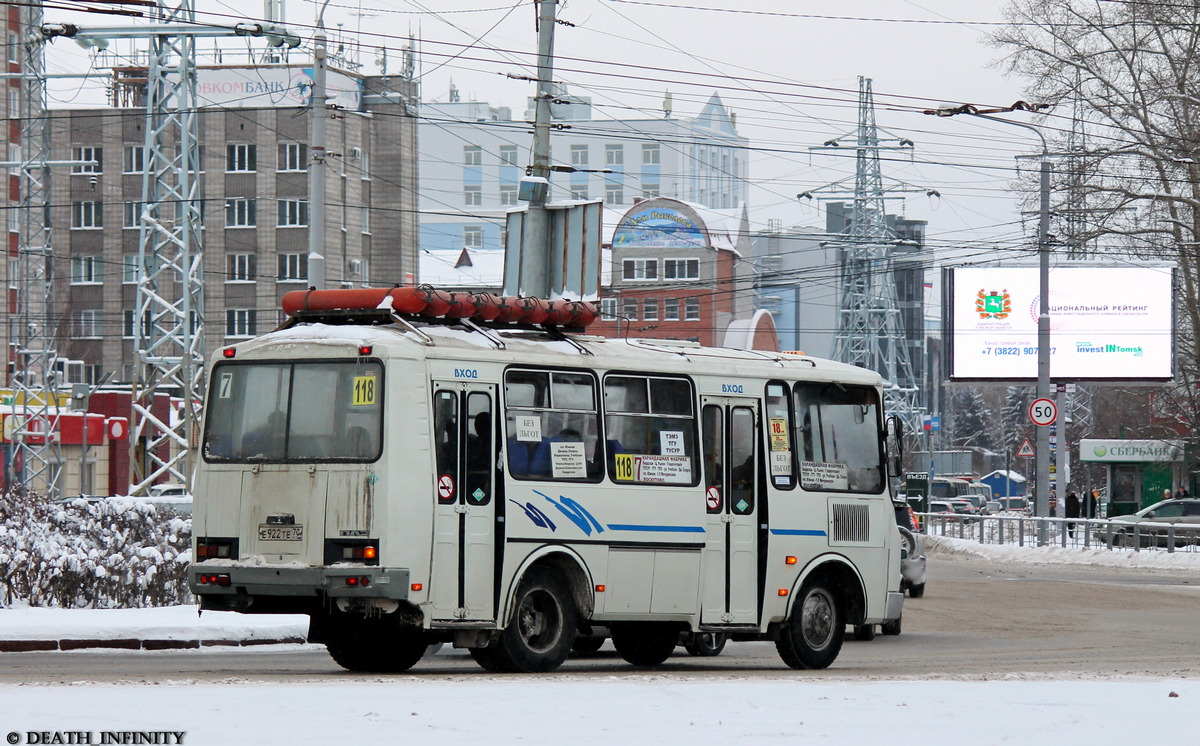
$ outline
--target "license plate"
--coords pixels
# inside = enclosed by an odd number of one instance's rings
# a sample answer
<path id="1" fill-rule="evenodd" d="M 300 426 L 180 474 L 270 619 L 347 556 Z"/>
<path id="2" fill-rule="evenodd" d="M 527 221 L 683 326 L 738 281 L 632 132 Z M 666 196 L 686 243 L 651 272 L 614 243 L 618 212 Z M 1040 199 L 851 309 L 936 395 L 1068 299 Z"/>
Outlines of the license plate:
<path id="1" fill-rule="evenodd" d="M 259 524 L 259 540 L 264 541 L 301 541 L 303 538 L 303 525 L 296 525 Z"/>

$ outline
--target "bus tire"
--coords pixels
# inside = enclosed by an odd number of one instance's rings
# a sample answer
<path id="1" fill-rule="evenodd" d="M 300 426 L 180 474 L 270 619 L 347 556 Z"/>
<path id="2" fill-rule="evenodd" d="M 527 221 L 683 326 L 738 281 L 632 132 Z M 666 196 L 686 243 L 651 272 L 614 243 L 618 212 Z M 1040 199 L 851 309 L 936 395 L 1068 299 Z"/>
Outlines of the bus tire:
<path id="1" fill-rule="evenodd" d="M 725 633 L 700 631 L 690 635 L 690 639 L 685 643 L 685 648 L 690 655 L 701 657 L 714 657 L 720 655 L 726 645 L 728 637 Z"/>
<path id="2" fill-rule="evenodd" d="M 881 631 L 884 635 L 893 636 L 901 634 L 902 624 L 902 617 L 899 617 L 894 620 L 886 622 L 881 625 Z"/>
<path id="3" fill-rule="evenodd" d="M 923 597 L 925 590 L 925 583 L 911 585 L 908 589 L 908 591 L 910 598 L 919 598 Z"/>
<path id="4" fill-rule="evenodd" d="M 602 646 L 606 638 L 604 635 L 590 634 L 592 635 L 577 635 L 572 646 L 573 653 L 588 654 L 596 653 Z"/>
<path id="5" fill-rule="evenodd" d="M 567 657 L 575 640 L 578 623 L 578 614 L 569 587 L 560 575 L 545 567 L 534 567 L 529 570 L 522 579 L 515 597 L 513 614 L 509 622 L 486 649 L 478 654 L 472 650 L 473 657 L 486 669 L 510 673 L 539 673 L 552 671 L 559 667 Z M 491 669 L 484 661 L 498 667 Z"/>
<path id="6" fill-rule="evenodd" d="M 855 625 L 854 630 L 855 638 L 860 641 L 870 641 L 874 639 L 876 635 L 875 625 L 871 624 L 865 624 L 861 625 Z"/>
<path id="7" fill-rule="evenodd" d="M 350 671 L 361 673 L 401 673 L 413 667 L 426 653 L 429 643 L 424 634 L 419 630 L 401 630 L 387 627 L 376 622 L 364 622 L 360 624 L 344 624 L 330 636 L 326 644 L 328 653 L 338 665 Z"/>
<path id="8" fill-rule="evenodd" d="M 668 659 L 676 647 L 679 636 L 679 630 L 672 626 L 652 623 L 640 624 L 630 624 L 614 625 L 610 631 L 614 647 L 623 660 L 635 666 L 657 666 Z"/>
<path id="9" fill-rule="evenodd" d="M 844 639 L 845 629 L 844 613 L 837 595 L 824 578 L 808 578 L 803 586 L 788 618 L 782 626 L 776 646 L 781 659 L 792 669 L 824 669 L 833 663 L 840 651 Z"/>

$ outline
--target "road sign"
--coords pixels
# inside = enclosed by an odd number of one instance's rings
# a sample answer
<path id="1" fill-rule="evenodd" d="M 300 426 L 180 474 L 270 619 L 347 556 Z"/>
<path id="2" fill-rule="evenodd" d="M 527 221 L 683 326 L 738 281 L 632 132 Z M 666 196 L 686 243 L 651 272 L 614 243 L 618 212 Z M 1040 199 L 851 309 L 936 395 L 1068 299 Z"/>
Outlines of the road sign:
<path id="1" fill-rule="evenodd" d="M 1031 457 L 1035 456 L 1035 451 L 1032 445 L 1028 439 L 1024 439 L 1016 454 L 1018 457 Z"/>
<path id="2" fill-rule="evenodd" d="M 1053 400 L 1046 398 L 1040 398 L 1033 401 L 1029 408 L 1029 417 L 1034 424 L 1040 426 L 1048 426 L 1055 422 L 1057 417 L 1057 406 Z"/>

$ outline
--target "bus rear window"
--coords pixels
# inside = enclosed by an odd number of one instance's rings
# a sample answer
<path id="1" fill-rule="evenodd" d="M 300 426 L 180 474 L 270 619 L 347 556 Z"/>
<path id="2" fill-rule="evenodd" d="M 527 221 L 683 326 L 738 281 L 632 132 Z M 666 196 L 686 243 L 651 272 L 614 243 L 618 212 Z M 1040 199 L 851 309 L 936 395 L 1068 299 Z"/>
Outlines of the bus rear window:
<path id="1" fill-rule="evenodd" d="M 376 361 L 354 361 L 221 363 L 214 367 L 209 392 L 203 456 L 209 462 L 278 462 L 315 461 L 367 462 L 376 460 L 382 451 L 382 366 Z"/>

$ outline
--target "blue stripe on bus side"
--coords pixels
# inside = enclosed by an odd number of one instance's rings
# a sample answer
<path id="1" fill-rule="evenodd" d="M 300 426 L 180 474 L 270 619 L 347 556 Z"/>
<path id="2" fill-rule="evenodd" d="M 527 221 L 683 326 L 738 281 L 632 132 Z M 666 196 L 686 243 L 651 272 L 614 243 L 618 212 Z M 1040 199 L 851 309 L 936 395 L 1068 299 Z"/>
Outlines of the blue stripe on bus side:
<path id="1" fill-rule="evenodd" d="M 827 536 L 827 532 L 823 530 L 813 529 L 770 529 L 770 533 L 774 535 L 788 535 L 811 536 Z"/>
<path id="2" fill-rule="evenodd" d="M 650 532 L 696 533 L 705 533 L 705 528 L 696 526 L 672 526 L 650 525 L 628 524 L 609 524 L 608 529 L 615 530 Z"/>

